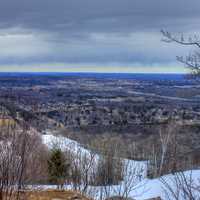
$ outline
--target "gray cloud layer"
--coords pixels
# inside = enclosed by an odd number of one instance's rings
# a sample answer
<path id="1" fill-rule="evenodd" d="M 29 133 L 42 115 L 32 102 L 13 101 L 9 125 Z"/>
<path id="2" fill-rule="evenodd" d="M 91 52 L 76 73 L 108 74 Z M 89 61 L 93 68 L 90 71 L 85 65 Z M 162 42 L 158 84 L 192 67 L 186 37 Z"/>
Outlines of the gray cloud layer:
<path id="1" fill-rule="evenodd" d="M 1 68 L 6 65 L 29 66 L 36 64 L 40 65 L 44 64 L 61 63 L 66 66 L 66 70 L 72 64 L 81 66 L 82 71 L 84 71 L 84 65 L 94 65 L 94 68 L 107 65 L 120 66 L 142 66 L 146 67 L 156 65 L 162 67 L 174 64 L 176 54 L 185 54 L 186 50 L 173 45 L 167 45 L 160 42 L 161 36 L 159 32 L 162 27 L 175 32 L 182 32 L 191 33 L 199 30 L 200 8 L 200 0 L 96 0 L 5 0 L 0 0 L 0 62 Z"/>

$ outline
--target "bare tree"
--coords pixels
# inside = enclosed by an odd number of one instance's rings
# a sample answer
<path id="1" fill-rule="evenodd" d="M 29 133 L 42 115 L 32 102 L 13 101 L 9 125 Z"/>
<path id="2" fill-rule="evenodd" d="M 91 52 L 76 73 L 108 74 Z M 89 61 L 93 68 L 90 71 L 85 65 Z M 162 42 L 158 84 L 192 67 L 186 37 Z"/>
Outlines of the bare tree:
<path id="1" fill-rule="evenodd" d="M 180 200 L 184 199 L 185 200 L 199 200 L 200 198 L 200 180 L 195 180 L 194 178 L 192 170 L 191 172 L 187 173 L 187 174 L 183 172 L 178 172 L 173 175 L 170 179 L 168 179 L 165 177 L 161 177 L 160 179 L 163 185 L 163 189 L 167 199 L 172 200 Z"/>
<path id="2" fill-rule="evenodd" d="M 39 179 L 39 177 L 44 177 L 41 173 L 47 170 L 40 167 L 45 163 L 46 157 L 42 160 L 40 156 L 45 154 L 40 154 L 39 150 L 45 150 L 43 147 L 40 136 L 32 129 L 25 126 L 20 126 L 16 124 L 13 127 L 13 124 L 8 124 L 7 129 L 3 129 L 3 132 L 1 132 L 0 136 L 0 200 L 8 200 L 12 199 L 12 200 L 21 198 L 21 191 L 26 188 L 28 184 L 36 183 Z M 43 162 L 41 165 L 41 161 Z"/>
<path id="3" fill-rule="evenodd" d="M 145 191 L 145 183 L 144 181 L 141 185 L 141 182 L 146 175 L 145 172 L 146 170 L 145 163 L 141 161 L 142 162 L 139 162 L 131 160 L 124 159 L 123 164 L 123 181 L 121 181 L 117 187 L 114 187 L 114 191 L 116 195 L 125 198 L 123 199 L 127 199 L 129 198 L 131 193 L 139 189 L 144 188 L 144 191 L 140 194 L 137 195 L 142 195 Z"/>
<path id="4" fill-rule="evenodd" d="M 94 143 L 92 148 L 96 150 L 95 151 L 99 153 L 98 156 L 97 165 L 97 169 L 95 181 L 95 184 L 100 185 L 111 185 L 116 184 L 123 179 L 122 170 L 122 158 L 120 157 L 121 147 L 121 146 L 118 140 L 115 139 L 105 138 L 101 140 L 99 140 Z"/>
<path id="5" fill-rule="evenodd" d="M 178 153 L 177 149 L 178 147 L 178 137 L 177 139 L 178 126 L 175 121 L 171 120 L 167 125 L 159 127 L 158 134 L 159 136 L 156 141 L 152 144 L 151 153 L 149 158 L 148 167 L 148 173 L 149 177 L 158 177 L 164 174 L 169 173 L 176 171 L 178 160 L 177 161 Z"/>
<path id="6" fill-rule="evenodd" d="M 98 141 L 98 147 L 99 157 L 97 169 L 97 175 L 95 176 L 96 184 L 100 186 L 98 191 L 99 195 L 99 199 L 103 199 L 112 197 L 114 195 L 121 198 L 128 198 L 136 190 L 140 187 L 144 187 L 144 184 L 140 184 L 146 174 L 146 162 L 144 161 L 139 162 L 132 160 L 127 159 L 120 154 L 124 151 L 124 145 L 121 145 L 119 141 L 115 139 L 111 139 L 107 138 L 106 140 L 102 142 Z"/>
<path id="7" fill-rule="evenodd" d="M 79 147 L 76 152 L 71 152 L 72 157 L 71 162 L 71 179 L 73 187 L 75 190 L 79 190 L 82 193 L 86 194 L 90 191 L 88 191 L 90 185 L 93 181 L 94 174 L 95 172 L 95 168 L 96 164 L 95 163 L 95 155 L 92 151 L 86 150 L 85 151 L 80 147 Z"/>
<path id="8" fill-rule="evenodd" d="M 28 138 L 28 133 L 24 130 L 21 132 L 19 132 L 12 130 L 12 132 L 5 138 L 0 142 L 0 199 L 6 200 L 8 199 L 12 199 L 14 198 L 19 199 L 19 193 L 22 188 L 23 188 L 26 181 L 26 175 L 25 177 L 28 158 L 29 151 Z"/>
<path id="9" fill-rule="evenodd" d="M 161 146 L 161 155 L 158 174 L 160 177 L 162 174 L 163 169 L 165 162 L 168 151 L 168 148 L 172 147 L 173 143 L 177 142 L 176 141 L 172 141 L 173 137 L 173 135 L 171 134 L 173 134 L 175 130 L 175 126 L 171 123 L 167 126 L 167 129 L 163 130 L 161 127 L 159 131 L 159 135 Z"/>
<path id="10" fill-rule="evenodd" d="M 164 37 L 163 41 L 169 43 L 174 42 L 180 45 L 186 46 L 190 46 L 195 48 L 195 49 L 192 53 L 185 57 L 181 56 L 177 56 L 177 60 L 186 65 L 191 70 L 191 74 L 194 78 L 195 77 L 200 75 L 200 37 L 197 35 L 186 37 L 182 34 L 181 35 L 179 34 L 178 36 L 167 31 L 161 30 L 161 34 L 162 33 Z"/>
<path id="11" fill-rule="evenodd" d="M 49 151 L 47 147 L 42 143 L 41 135 L 34 133 L 30 135 L 29 136 L 28 142 L 29 144 L 29 154 L 27 159 L 28 159 L 26 170 L 26 182 L 29 184 L 33 184 L 38 183 L 42 184 L 47 183 L 48 179 L 48 165 L 47 161 L 49 156 Z"/>

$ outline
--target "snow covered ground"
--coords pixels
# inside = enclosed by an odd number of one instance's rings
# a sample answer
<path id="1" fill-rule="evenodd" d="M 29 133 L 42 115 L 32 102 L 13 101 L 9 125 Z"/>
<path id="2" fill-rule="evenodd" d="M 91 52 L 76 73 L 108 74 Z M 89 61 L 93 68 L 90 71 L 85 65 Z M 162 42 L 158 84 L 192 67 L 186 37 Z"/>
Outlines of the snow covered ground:
<path id="1" fill-rule="evenodd" d="M 67 150 L 74 151 L 72 152 L 76 153 L 81 150 L 83 154 L 84 153 L 89 154 L 89 151 L 81 146 L 78 142 L 75 141 L 65 137 L 59 136 L 55 136 L 51 134 L 45 134 L 47 135 L 42 135 L 42 137 L 43 143 L 47 145 L 49 149 L 50 149 L 56 146 L 57 147 L 61 148 L 63 151 Z"/>
<path id="2" fill-rule="evenodd" d="M 99 191 L 105 190 L 105 196 L 111 196 L 122 195 L 129 183 L 133 184 L 128 196 L 136 200 L 143 200 L 151 198 L 160 197 L 164 200 L 174 200 L 174 198 L 170 195 L 168 198 L 164 189 L 166 189 L 165 185 L 162 182 L 160 178 L 154 179 L 150 179 L 146 178 L 146 170 L 147 172 L 146 162 L 142 161 L 138 161 L 130 160 L 125 159 L 124 162 L 127 163 L 127 174 L 123 181 L 118 185 L 110 187 L 105 188 L 95 187 L 89 187 L 90 191 Z M 89 155 L 90 151 L 83 147 L 77 142 L 68 138 L 59 136 L 59 137 L 49 134 L 42 136 L 43 141 L 50 149 L 57 144 L 63 150 L 69 149 L 75 153 L 81 150 L 84 154 Z M 186 171 L 183 173 L 194 181 L 194 183 L 199 183 L 200 177 L 200 170 L 193 170 L 191 171 Z M 173 188 L 177 187 L 174 180 L 174 175 L 170 174 L 169 175 L 163 176 L 162 179 Z M 133 177 L 132 180 L 135 183 L 131 183 L 129 175 L 132 176 L 131 170 L 136 170 L 134 169 L 141 170 L 141 176 L 138 176 L 139 173 L 136 173 L 138 177 Z M 95 198 L 96 200 L 101 195 L 97 192 Z M 95 161 L 98 159 L 99 155 L 96 155 Z M 179 200 L 185 200 L 183 197 Z M 200 196 L 196 195 L 200 200 Z"/>
<path id="3" fill-rule="evenodd" d="M 146 181 L 145 188 L 146 189 L 140 188 L 132 193 L 133 196 L 137 195 L 138 193 L 141 194 L 144 190 L 144 193 L 136 198 L 135 199 L 140 200 L 149 199 L 147 198 L 161 197 L 162 200 L 175 200 L 174 196 L 172 194 L 163 182 L 163 180 L 175 191 L 177 191 L 177 195 L 179 192 L 179 200 L 186 200 L 182 195 L 181 188 L 177 188 L 181 185 L 177 185 L 176 181 L 175 180 L 175 176 L 171 174 L 164 176 L 159 178 L 150 180 L 151 179 L 144 179 L 141 183 L 141 185 L 143 181 Z M 200 176 L 200 170 L 194 170 L 190 171 L 186 171 L 182 173 L 189 179 L 190 178 L 191 178 L 194 184 L 199 184 Z M 198 200 L 200 199 L 200 194 L 199 192 L 194 196 L 198 197 L 195 199 Z M 194 194 L 197 191 L 193 191 Z"/>

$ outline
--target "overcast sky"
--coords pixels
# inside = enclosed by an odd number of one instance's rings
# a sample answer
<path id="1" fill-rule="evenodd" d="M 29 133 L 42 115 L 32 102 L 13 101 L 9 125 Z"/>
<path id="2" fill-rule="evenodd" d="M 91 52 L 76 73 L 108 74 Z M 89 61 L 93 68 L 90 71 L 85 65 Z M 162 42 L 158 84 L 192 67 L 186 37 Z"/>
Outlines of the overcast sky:
<path id="1" fill-rule="evenodd" d="M 0 71 L 59 71 L 106 72 L 166 72 L 170 73 L 177 72 L 185 72 L 186 69 L 176 61 L 176 55 L 185 55 L 191 51 L 191 48 L 185 48 L 172 44 L 167 44 L 161 41 L 162 37 L 160 30 L 165 29 L 175 33 L 184 33 L 190 35 L 194 33 L 200 33 L 200 0 L 0 0 Z"/>

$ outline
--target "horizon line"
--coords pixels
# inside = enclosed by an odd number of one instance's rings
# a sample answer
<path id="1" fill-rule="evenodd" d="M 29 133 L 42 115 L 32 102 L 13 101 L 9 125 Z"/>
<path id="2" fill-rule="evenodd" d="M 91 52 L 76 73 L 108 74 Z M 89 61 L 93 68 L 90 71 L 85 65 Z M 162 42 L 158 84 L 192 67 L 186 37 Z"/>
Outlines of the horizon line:
<path id="1" fill-rule="evenodd" d="M 79 71 L 81 72 L 73 71 L 75 72 L 68 71 L 70 72 L 64 71 L 43 71 L 39 72 L 38 70 L 38 72 L 34 71 L 0 71 L 0 73 L 6 73 L 4 74 L 13 73 L 24 73 L 31 74 L 29 73 L 36 74 L 48 74 L 46 73 L 50 74 L 54 74 L 52 73 L 57 74 L 55 73 L 60 74 L 58 73 L 63 74 L 63 73 L 74 74 L 79 74 L 77 73 L 84 74 L 164 74 L 168 75 L 173 74 L 171 75 L 175 74 L 186 75 L 190 73 L 182 72 L 91 72 L 93 71 L 89 72 Z"/>

